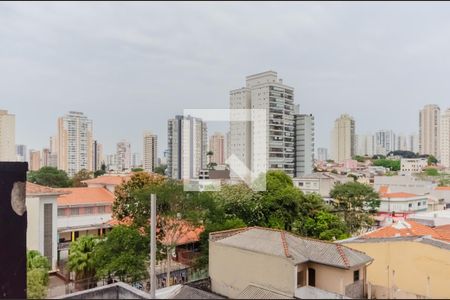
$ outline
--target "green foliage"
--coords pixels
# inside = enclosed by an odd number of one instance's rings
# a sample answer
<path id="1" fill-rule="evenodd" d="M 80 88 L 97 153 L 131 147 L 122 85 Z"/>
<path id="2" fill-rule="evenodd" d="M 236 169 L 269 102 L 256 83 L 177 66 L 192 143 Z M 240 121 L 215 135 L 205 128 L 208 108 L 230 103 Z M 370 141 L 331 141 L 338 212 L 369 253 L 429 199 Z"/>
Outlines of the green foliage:
<path id="1" fill-rule="evenodd" d="M 82 181 L 90 179 L 93 177 L 93 173 L 84 169 L 81 170 L 73 176 L 72 181 L 72 186 L 75 187 L 86 187 L 87 185 L 88 184 L 82 183 Z"/>
<path id="2" fill-rule="evenodd" d="M 386 159 L 386 156 L 384 155 L 378 154 L 376 154 L 372 156 L 372 159 L 376 160 L 379 159 Z"/>
<path id="3" fill-rule="evenodd" d="M 106 171 L 101 169 L 102 170 L 98 170 L 94 172 L 94 178 L 96 178 L 105 174 L 106 174 Z"/>
<path id="4" fill-rule="evenodd" d="M 134 172 L 142 172 L 145 170 L 142 168 L 132 168 L 131 171 Z"/>
<path id="5" fill-rule="evenodd" d="M 354 233 L 363 228 L 367 228 L 371 226 L 373 222 L 371 214 L 376 211 L 380 204 L 378 193 L 376 193 L 371 186 L 355 182 L 351 182 L 343 184 L 338 184 L 330 191 L 330 196 L 336 200 L 332 204 L 336 212 L 342 216 L 349 230 L 349 233 Z"/>
<path id="6" fill-rule="evenodd" d="M 382 166 L 386 168 L 388 168 L 392 171 L 399 171 L 400 169 L 400 160 L 381 159 L 377 159 L 373 161 L 373 165 L 376 166 Z"/>
<path id="7" fill-rule="evenodd" d="M 161 175 L 165 175 L 165 171 L 167 167 L 167 165 L 163 164 L 161 164 L 154 169 L 154 173 L 160 174 Z"/>
<path id="8" fill-rule="evenodd" d="M 42 299 L 47 296 L 48 272 L 50 269 L 50 265 L 48 259 L 35 250 L 27 251 L 27 299 Z"/>
<path id="9" fill-rule="evenodd" d="M 76 279 L 81 282 L 81 286 L 85 288 L 91 288 L 96 286 L 96 282 L 94 278 L 96 272 L 95 271 L 94 250 L 98 240 L 92 236 L 88 235 L 89 236 L 83 236 L 79 238 L 75 241 L 71 243 L 69 251 L 68 267 L 70 271 L 74 271 L 76 274 Z"/>
<path id="10" fill-rule="evenodd" d="M 403 158 L 416 158 L 418 157 L 416 153 L 409 151 L 400 150 L 396 150 L 388 153 L 387 156 L 399 156 Z"/>
<path id="11" fill-rule="evenodd" d="M 359 162 L 364 162 L 370 158 L 366 156 L 364 156 L 356 155 L 353 159 Z"/>
<path id="12" fill-rule="evenodd" d="M 427 161 L 427 162 L 429 166 L 434 165 L 436 165 L 438 161 L 433 155 L 429 155 Z"/>
<path id="13" fill-rule="evenodd" d="M 43 167 L 37 171 L 30 171 L 28 174 L 28 181 L 34 183 L 46 186 L 58 188 L 69 187 L 71 186 L 71 182 L 66 172 L 57 169 L 53 167 Z"/>
<path id="14" fill-rule="evenodd" d="M 105 239 L 96 244 L 94 257 L 95 263 L 96 274 L 98 278 L 106 278 L 110 276 L 118 276 L 121 281 L 133 282 L 141 278 L 146 275 L 146 260 L 148 259 L 149 247 L 149 240 L 148 235 L 142 235 L 135 227 L 118 226 L 108 233 Z"/>
<path id="15" fill-rule="evenodd" d="M 428 176 L 439 176 L 439 173 L 437 169 L 433 168 L 428 168 L 424 169 L 425 174 Z"/>

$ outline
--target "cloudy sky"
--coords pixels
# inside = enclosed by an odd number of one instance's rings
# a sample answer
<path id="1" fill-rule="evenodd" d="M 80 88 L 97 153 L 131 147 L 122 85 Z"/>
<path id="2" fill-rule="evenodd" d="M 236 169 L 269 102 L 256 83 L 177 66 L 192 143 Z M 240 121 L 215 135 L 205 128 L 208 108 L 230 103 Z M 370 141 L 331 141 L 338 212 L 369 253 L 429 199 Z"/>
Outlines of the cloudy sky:
<path id="1" fill-rule="evenodd" d="M 329 146 L 329 137 L 333 122 L 341 113 L 349 113 L 355 118 L 357 134 L 390 128 L 399 133 L 412 133 L 418 131 L 418 110 L 427 103 L 438 104 L 444 111 L 450 104 L 450 3 L 237 3 L 39 3 L 4 3 L 0 5 L 0 107 L 16 114 L 16 143 L 39 149 L 48 145 L 48 137 L 56 133 L 56 119 L 70 110 L 82 111 L 94 121 L 94 137 L 104 144 L 106 154 L 115 151 L 115 143 L 124 138 L 130 141 L 134 152 L 141 152 L 141 138 L 143 130 L 151 130 L 158 134 L 160 154 L 166 147 L 167 119 L 183 112 L 184 108 L 229 108 L 229 90 L 245 86 L 245 76 L 268 70 L 276 70 L 285 83 L 295 88 L 295 101 L 304 113 L 313 113 L 316 119 L 316 147 Z M 218 125 L 211 125 L 213 129 L 223 129 Z"/>

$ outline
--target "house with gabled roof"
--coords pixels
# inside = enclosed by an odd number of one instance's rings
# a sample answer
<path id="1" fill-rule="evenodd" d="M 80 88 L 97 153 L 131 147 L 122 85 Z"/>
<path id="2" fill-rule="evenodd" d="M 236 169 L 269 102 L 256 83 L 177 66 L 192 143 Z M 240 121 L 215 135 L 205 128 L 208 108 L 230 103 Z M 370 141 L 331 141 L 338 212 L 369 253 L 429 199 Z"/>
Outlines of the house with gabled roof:
<path id="1" fill-rule="evenodd" d="M 211 281 L 211 290 L 215 293 L 231 298 L 245 298 L 250 299 L 267 298 L 332 298 L 336 299 L 349 298 L 362 298 L 366 293 L 366 267 L 372 262 L 372 258 L 360 251 L 339 244 L 302 237 L 280 230 L 258 227 L 247 227 L 238 229 L 211 233 L 209 237 L 209 273 Z"/>

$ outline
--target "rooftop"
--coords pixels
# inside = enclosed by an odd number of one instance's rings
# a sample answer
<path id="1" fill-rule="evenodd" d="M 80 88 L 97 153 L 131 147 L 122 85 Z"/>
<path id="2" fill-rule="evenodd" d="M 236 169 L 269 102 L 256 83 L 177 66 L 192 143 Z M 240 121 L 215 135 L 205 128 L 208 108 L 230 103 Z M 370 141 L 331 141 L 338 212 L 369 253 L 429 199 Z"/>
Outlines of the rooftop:
<path id="1" fill-rule="evenodd" d="M 99 203 L 112 204 L 114 201 L 114 195 L 110 192 L 104 188 L 99 187 L 99 188 L 80 187 L 76 188 L 63 188 L 59 190 L 63 191 L 68 193 L 59 196 L 57 200 L 59 206 L 71 205 L 75 205 L 92 204 Z"/>
<path id="2" fill-rule="evenodd" d="M 115 185 L 119 185 L 130 180 L 131 176 L 132 175 L 123 175 L 125 176 L 119 175 L 103 175 L 95 178 L 82 181 L 83 183 L 90 184 Z"/>
<path id="3" fill-rule="evenodd" d="M 285 231 L 259 227 L 248 227 L 232 230 L 215 232 L 210 234 L 210 241 L 229 246 L 256 252 L 282 257 L 288 259 L 291 263 L 295 265 L 309 261 L 346 269 L 365 264 L 373 260 L 364 253 L 335 243 L 301 237 Z"/>
<path id="4" fill-rule="evenodd" d="M 37 195 L 60 195 L 66 193 L 60 189 L 56 189 L 49 187 L 29 182 L 26 182 L 26 195 Z"/>

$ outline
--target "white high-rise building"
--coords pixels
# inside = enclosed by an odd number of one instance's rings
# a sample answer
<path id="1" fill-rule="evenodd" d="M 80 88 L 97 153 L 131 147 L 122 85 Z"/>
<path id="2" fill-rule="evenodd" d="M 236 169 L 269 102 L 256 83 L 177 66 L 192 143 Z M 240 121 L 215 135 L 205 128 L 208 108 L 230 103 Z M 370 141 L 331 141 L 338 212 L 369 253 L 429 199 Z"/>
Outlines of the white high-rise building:
<path id="1" fill-rule="evenodd" d="M 419 153 L 419 138 L 418 134 L 412 134 L 408 136 L 408 143 L 409 151 L 411 151 L 415 153 Z"/>
<path id="2" fill-rule="evenodd" d="M 317 155 L 317 160 L 320 161 L 327 161 L 328 159 L 328 149 L 326 148 L 318 148 L 317 151 L 318 157 Z"/>
<path id="3" fill-rule="evenodd" d="M 131 166 L 133 168 L 139 168 L 143 167 L 143 165 L 141 153 L 137 152 L 133 152 L 135 153 L 132 153 Z"/>
<path id="4" fill-rule="evenodd" d="M 16 145 L 16 153 L 17 161 L 22 162 L 26 162 L 28 157 L 27 154 L 27 146 L 25 145 Z"/>
<path id="5" fill-rule="evenodd" d="M 355 136 L 357 145 L 356 148 L 356 155 L 373 157 L 372 156 L 376 153 L 374 153 L 374 136 L 371 134 L 360 134 Z"/>
<path id="6" fill-rule="evenodd" d="M 439 106 L 431 104 L 433 105 L 427 105 L 420 111 L 419 116 L 419 153 L 432 155 L 439 159 L 439 153 L 440 147 L 439 143 L 440 137 L 440 110 Z"/>
<path id="7" fill-rule="evenodd" d="M 375 154 L 387 155 L 390 152 L 396 150 L 396 137 L 393 131 L 391 130 L 380 130 L 375 132 Z"/>
<path id="8" fill-rule="evenodd" d="M 440 120 L 440 160 L 441 164 L 447 168 L 450 168 L 450 109 L 448 109 L 441 115 Z"/>
<path id="9" fill-rule="evenodd" d="M 243 163 L 243 167 L 254 172 L 258 172 L 258 170 L 277 169 L 285 171 L 290 176 L 294 176 L 294 108 L 293 104 L 294 90 L 292 87 L 283 84 L 282 79 L 278 79 L 277 73 L 273 71 L 269 71 L 252 75 L 246 77 L 246 86 L 240 89 L 230 91 L 230 109 L 264 109 L 267 111 L 266 116 L 266 130 L 261 130 L 262 120 L 255 120 L 252 122 L 241 122 L 233 121 L 234 112 L 231 111 L 230 120 L 230 147 L 231 154 L 236 156 Z M 237 170 L 237 172 L 247 177 L 249 173 L 244 170 Z M 236 178 L 236 175 L 232 169 L 231 176 Z"/>
<path id="10" fill-rule="evenodd" d="M 347 114 L 343 114 L 337 119 L 335 121 L 334 127 L 332 133 L 332 139 L 331 143 L 332 147 L 332 159 L 336 162 L 343 162 L 344 160 L 351 159 L 355 154 L 356 143 L 355 142 L 355 122 L 353 118 Z"/>
<path id="11" fill-rule="evenodd" d="M 121 140 L 123 141 L 118 142 L 116 148 L 116 166 L 118 171 L 127 171 L 131 169 L 131 147 L 130 143 L 125 140 Z"/>
<path id="12" fill-rule="evenodd" d="M 402 134 L 398 134 L 396 137 L 396 145 L 395 150 L 407 151 L 412 151 L 410 150 L 409 150 L 408 139 L 408 138 L 406 135 Z"/>
<path id="13" fill-rule="evenodd" d="M 58 131 L 56 139 L 58 162 L 58 168 L 67 172 L 69 176 L 73 176 L 82 169 L 92 171 L 92 121 L 87 118 L 83 113 L 72 111 L 62 117 L 58 118 Z"/>
<path id="14" fill-rule="evenodd" d="M 206 125 L 201 119 L 189 116 L 177 116 L 173 119 L 168 119 L 168 142 L 167 173 L 168 176 L 175 179 L 197 179 L 199 176 L 200 170 L 206 168 L 207 136 L 207 129 Z"/>
<path id="15" fill-rule="evenodd" d="M 0 161 L 16 161 L 17 159 L 16 155 L 15 142 L 15 115 L 9 114 L 7 110 L 0 110 Z"/>
<path id="16" fill-rule="evenodd" d="M 313 173 L 314 165 L 314 116 L 311 114 L 298 114 L 296 113 L 294 117 L 295 121 L 295 177 L 298 177 L 311 174 Z"/>
<path id="17" fill-rule="evenodd" d="M 106 155 L 106 162 L 107 170 L 117 170 L 117 155 L 115 154 L 108 154 L 110 155 Z"/>
<path id="18" fill-rule="evenodd" d="M 223 165 L 225 161 L 225 137 L 222 133 L 218 132 L 216 132 L 210 137 L 209 142 L 209 151 L 212 151 L 213 155 L 211 157 L 211 163 L 215 163 L 218 165 Z"/>
<path id="19" fill-rule="evenodd" d="M 158 164 L 157 155 L 157 136 L 151 132 L 149 131 L 145 131 L 143 137 L 143 169 L 148 172 L 154 172 Z"/>

